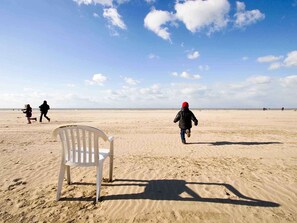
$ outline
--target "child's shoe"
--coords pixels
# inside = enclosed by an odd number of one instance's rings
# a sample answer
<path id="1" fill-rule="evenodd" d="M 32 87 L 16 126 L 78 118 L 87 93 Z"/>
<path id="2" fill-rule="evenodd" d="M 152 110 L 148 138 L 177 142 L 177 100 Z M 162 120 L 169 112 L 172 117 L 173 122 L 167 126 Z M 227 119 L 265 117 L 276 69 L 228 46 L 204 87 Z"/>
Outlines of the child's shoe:
<path id="1" fill-rule="evenodd" d="M 183 144 L 186 144 L 186 140 L 184 138 L 182 141 Z"/>
<path id="2" fill-rule="evenodd" d="M 187 128 L 186 133 L 187 137 L 190 137 L 191 135 L 189 128 L 188 130 Z"/>

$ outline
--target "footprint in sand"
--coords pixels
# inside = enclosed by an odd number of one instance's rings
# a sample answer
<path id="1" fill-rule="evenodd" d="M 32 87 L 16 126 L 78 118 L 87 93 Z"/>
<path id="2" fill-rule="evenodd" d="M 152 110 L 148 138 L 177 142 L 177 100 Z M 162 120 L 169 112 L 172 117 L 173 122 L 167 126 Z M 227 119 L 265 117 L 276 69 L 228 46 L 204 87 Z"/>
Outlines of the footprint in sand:
<path id="1" fill-rule="evenodd" d="M 28 184 L 26 182 L 21 180 L 21 178 L 15 178 L 17 179 L 13 179 L 13 183 L 8 186 L 8 190 L 13 190 L 17 187 L 15 186 L 22 185 Z"/>

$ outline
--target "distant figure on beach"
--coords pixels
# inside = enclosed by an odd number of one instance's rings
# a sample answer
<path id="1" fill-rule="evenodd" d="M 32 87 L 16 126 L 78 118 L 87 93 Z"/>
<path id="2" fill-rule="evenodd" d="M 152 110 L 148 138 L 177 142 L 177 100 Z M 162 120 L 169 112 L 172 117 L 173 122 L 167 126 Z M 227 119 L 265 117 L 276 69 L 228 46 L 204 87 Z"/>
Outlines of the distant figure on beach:
<path id="1" fill-rule="evenodd" d="M 183 144 L 186 144 L 185 135 L 186 133 L 189 138 L 191 134 L 192 122 L 193 121 L 196 127 L 198 125 L 198 121 L 193 113 L 189 110 L 189 106 L 188 102 L 184 102 L 183 101 L 181 110 L 178 112 L 174 120 L 174 124 L 175 123 L 179 121 L 180 134 L 181 138 Z"/>
<path id="2" fill-rule="evenodd" d="M 282 107 L 281 110 L 284 111 L 284 107 Z"/>
<path id="3" fill-rule="evenodd" d="M 28 121 L 28 124 L 31 124 L 31 120 L 33 120 L 37 121 L 37 120 L 36 116 L 35 118 L 32 118 L 32 107 L 31 109 L 30 104 L 27 104 L 25 109 L 22 109 L 23 113 L 25 113 Z"/>
<path id="4" fill-rule="evenodd" d="M 266 111 L 268 109 L 264 107 L 263 110 L 264 111 Z"/>
<path id="5" fill-rule="evenodd" d="M 39 106 L 41 114 L 40 116 L 40 120 L 38 121 L 42 122 L 42 116 L 44 116 L 50 123 L 50 119 L 51 118 L 47 117 L 47 113 L 50 108 L 50 106 L 48 105 L 46 100 L 45 100 L 42 105 Z"/>

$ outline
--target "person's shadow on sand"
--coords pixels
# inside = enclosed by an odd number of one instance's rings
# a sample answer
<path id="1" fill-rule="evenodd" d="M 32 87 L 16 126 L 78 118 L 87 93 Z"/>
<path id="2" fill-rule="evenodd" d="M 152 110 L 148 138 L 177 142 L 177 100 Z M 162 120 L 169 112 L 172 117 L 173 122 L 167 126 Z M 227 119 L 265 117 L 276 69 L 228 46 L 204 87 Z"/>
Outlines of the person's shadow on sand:
<path id="1" fill-rule="evenodd" d="M 220 183 L 189 182 L 182 180 L 144 180 L 122 179 L 117 179 L 111 184 L 102 184 L 105 186 L 111 187 L 122 186 L 141 186 L 145 187 L 144 192 L 140 193 L 132 194 L 126 194 L 106 195 L 101 197 L 101 200 L 105 201 L 110 200 L 149 199 L 150 200 L 162 200 L 185 201 L 207 202 L 240 205 L 254 206 L 267 207 L 276 207 L 281 206 L 277 203 L 271 202 L 248 197 L 242 194 L 232 186 L 230 184 Z M 204 185 L 220 187 L 225 187 L 225 193 L 228 198 L 219 198 L 221 197 L 213 198 L 202 197 L 186 185 Z M 230 197 L 236 197 L 233 199 Z"/>
<path id="2" fill-rule="evenodd" d="M 213 146 L 217 146 L 232 145 L 245 145 L 249 146 L 256 145 L 264 145 L 279 144 L 283 144 L 280 142 L 238 142 L 222 141 L 218 141 L 214 142 L 189 142 L 185 144 L 208 144 Z"/>

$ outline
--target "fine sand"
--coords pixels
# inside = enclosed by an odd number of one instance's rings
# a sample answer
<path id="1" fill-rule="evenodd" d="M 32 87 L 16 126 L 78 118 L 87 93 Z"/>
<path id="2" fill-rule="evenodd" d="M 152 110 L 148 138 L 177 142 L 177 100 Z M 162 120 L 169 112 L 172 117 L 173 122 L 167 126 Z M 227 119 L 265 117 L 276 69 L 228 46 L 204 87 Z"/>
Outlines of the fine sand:
<path id="1" fill-rule="evenodd" d="M 20 111 L 0 111 L 0 222 L 159 222 L 297 222 L 297 112 L 292 110 L 276 111 L 192 110 L 199 120 L 199 127 L 192 127 L 192 136 L 186 140 L 190 144 L 184 145 L 180 141 L 178 125 L 172 122 L 178 110 L 72 110 L 50 110 L 48 116 L 52 119 L 49 124 L 45 119 L 43 123 L 33 121 L 31 125 L 26 124 L 26 119 Z M 102 182 L 101 201 L 95 204 L 95 168 L 72 168 L 73 185 L 68 185 L 64 180 L 61 201 L 55 201 L 61 153 L 60 140 L 52 138 L 52 132 L 56 127 L 66 124 L 84 124 L 99 128 L 107 134 L 115 137 L 114 182 Z M 104 166 L 104 178 L 108 177 L 108 159 Z M 39 115 L 38 111 L 33 111 L 33 116 Z"/>

